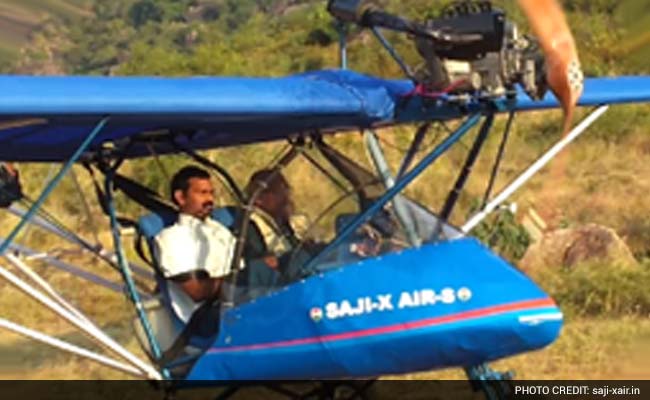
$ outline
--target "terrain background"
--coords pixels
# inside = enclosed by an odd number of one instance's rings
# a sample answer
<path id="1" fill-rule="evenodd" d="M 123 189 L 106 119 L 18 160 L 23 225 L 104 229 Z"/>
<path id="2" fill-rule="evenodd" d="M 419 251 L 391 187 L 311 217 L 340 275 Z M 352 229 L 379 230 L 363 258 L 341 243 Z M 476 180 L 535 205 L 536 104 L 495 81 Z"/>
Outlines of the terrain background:
<path id="1" fill-rule="evenodd" d="M 568 269 L 556 264 L 529 273 L 558 300 L 568 318 L 560 340 L 545 350 L 497 362 L 499 368 L 516 370 L 521 379 L 649 378 L 650 334 L 650 172 L 650 106 L 616 106 L 566 152 L 566 167 L 562 178 L 552 177 L 546 168 L 512 199 L 519 208 L 509 225 L 493 230 L 489 224 L 484 226 L 497 250 L 516 264 L 531 241 L 518 222 L 532 208 L 556 227 L 575 227 L 594 222 L 614 229 L 630 248 L 639 265 L 596 262 Z M 325 1 L 253 0 L 0 0 L 0 72 L 15 74 L 149 75 L 174 76 L 203 75 L 244 75 L 279 76 L 313 69 L 336 68 L 338 60 L 337 36 L 325 9 Z M 650 73 L 650 1 L 638 0 L 564 1 L 587 75 L 606 76 Z M 125 376 L 4 332 L 0 336 L 0 379 L 62 379 L 121 378 Z M 37 264 L 36 268 L 76 304 L 133 350 L 138 351 L 129 326 L 132 313 L 123 297 Z M 496 188 L 500 188 L 559 138 L 561 115 L 557 112 L 539 112 L 518 116 Z M 73 180 L 64 181 L 45 206 L 78 234 L 110 244 L 106 220 L 92 196 L 91 180 L 78 168 L 77 173 L 83 192 L 90 195 L 91 212 L 87 215 Z M 79 343 L 88 343 L 68 326 L 5 284 L 0 282 L 0 316 Z M 472 141 L 470 136 L 406 192 L 424 203 L 438 210 Z M 335 191 L 305 162 L 298 162 L 288 170 L 298 208 L 313 220 L 334 198 Z M 256 168 L 267 165 L 284 146 L 274 143 L 211 151 L 205 155 L 227 167 L 242 185 Z M 367 32 L 350 31 L 350 68 L 382 76 L 399 77 L 399 70 Z M 500 118 L 451 221 L 461 223 L 482 195 L 504 123 Z M 170 172 L 189 160 L 176 156 L 134 161 L 125 164 L 122 171 L 164 194 Z M 386 8 L 414 18 L 434 13 L 449 1 L 385 0 Z M 19 165 L 26 193 L 33 198 L 56 166 L 27 164 Z M 401 149 L 407 148 L 413 127 L 385 130 L 379 133 L 391 161 L 397 165 Z M 37 229 L 29 229 L 18 240 L 39 250 L 68 247 Z M 353 158 L 367 164 L 358 136 L 344 135 L 327 139 Z M 83 255 L 71 254 L 61 256 L 116 280 L 115 272 Z M 461 378 L 461 371 L 451 370 L 432 373 L 414 374 L 402 378 Z M 417 63 L 415 52 L 404 37 L 392 37 L 410 62 Z M 497 1 L 525 28 L 524 19 L 512 1 Z M 135 216 L 141 211 L 121 198 L 121 212 Z M 6 233 L 16 220 L 3 214 L 0 233 Z M 320 233 L 329 235 L 331 220 L 324 218 Z M 437 127 L 429 144 L 439 140 L 445 128 Z"/>

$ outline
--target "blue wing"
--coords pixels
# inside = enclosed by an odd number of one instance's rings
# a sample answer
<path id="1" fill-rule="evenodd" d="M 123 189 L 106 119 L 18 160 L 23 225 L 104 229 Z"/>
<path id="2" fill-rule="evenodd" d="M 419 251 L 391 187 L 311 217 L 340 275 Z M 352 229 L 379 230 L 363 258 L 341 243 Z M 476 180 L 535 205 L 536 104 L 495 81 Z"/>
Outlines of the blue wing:
<path id="1" fill-rule="evenodd" d="M 96 152 L 109 141 L 115 146 L 126 146 L 124 151 L 129 158 L 148 155 L 153 147 L 158 154 L 177 151 L 170 138 L 196 149 L 202 149 L 281 139 L 294 135 L 313 132 L 325 133 L 419 121 L 453 119 L 481 109 L 482 103 L 473 101 L 463 107 L 443 101 L 425 105 L 418 99 L 405 96 L 414 89 L 410 81 L 381 79 L 347 71 L 330 70 L 314 72 L 282 78 L 255 78 L 195 77 L 191 78 L 45 77 L 0 76 L 0 161 L 62 161 L 69 157 L 101 117 L 110 116 L 110 122 L 90 147 Z M 580 105 L 650 101 L 650 77 L 588 79 Z M 529 110 L 557 107 L 557 102 L 550 96 L 539 102 L 533 102 L 521 93 L 514 103 L 505 104 L 510 109 Z"/>

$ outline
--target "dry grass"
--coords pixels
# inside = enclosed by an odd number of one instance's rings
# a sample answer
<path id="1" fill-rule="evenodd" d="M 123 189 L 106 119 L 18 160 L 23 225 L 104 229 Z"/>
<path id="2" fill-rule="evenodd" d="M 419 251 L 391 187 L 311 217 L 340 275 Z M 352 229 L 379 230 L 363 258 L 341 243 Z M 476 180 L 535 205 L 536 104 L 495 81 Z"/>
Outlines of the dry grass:
<path id="1" fill-rule="evenodd" d="M 559 339 L 555 343 L 543 350 L 506 359 L 492 364 L 493 368 L 500 371 L 509 370 L 515 371 L 517 379 L 531 380 L 594 379 L 650 379 L 650 362 L 647 357 L 650 340 L 650 322 L 647 318 L 627 317 L 626 318 L 610 319 L 605 318 L 568 320 Z M 406 379 L 464 379 L 464 374 L 459 369 L 438 372 L 407 375 Z"/>

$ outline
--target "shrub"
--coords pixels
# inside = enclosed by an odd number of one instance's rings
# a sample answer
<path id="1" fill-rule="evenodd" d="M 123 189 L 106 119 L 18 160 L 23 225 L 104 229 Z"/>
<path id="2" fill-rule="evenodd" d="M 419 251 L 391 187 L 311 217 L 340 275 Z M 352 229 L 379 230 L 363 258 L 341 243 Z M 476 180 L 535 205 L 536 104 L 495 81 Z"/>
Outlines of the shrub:
<path id="1" fill-rule="evenodd" d="M 558 303 L 563 310 L 570 314 L 581 316 L 616 316 L 631 315 L 650 316 L 650 266 L 646 265 L 639 267 L 627 268 L 590 263 L 581 265 L 571 269 L 547 269 L 536 274 L 536 280 Z"/>
<path id="2" fill-rule="evenodd" d="M 472 232 L 473 235 L 498 253 L 507 260 L 514 262 L 522 258 L 531 242 L 530 236 L 524 227 L 516 221 L 515 216 L 510 210 L 503 209 L 496 212 L 495 215 L 478 225 Z M 478 211 L 478 202 L 474 202 L 476 206 L 471 207 L 469 215 L 473 215 L 475 211 Z"/>

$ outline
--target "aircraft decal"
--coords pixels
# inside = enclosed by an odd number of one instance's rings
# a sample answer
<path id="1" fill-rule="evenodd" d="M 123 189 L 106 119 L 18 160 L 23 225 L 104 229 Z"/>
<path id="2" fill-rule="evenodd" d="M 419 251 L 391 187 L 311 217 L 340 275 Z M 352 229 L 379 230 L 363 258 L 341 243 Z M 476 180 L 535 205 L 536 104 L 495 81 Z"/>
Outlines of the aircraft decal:
<path id="1" fill-rule="evenodd" d="M 463 287 L 457 290 L 450 288 L 444 288 L 438 292 L 431 289 L 425 289 L 410 291 L 403 291 L 396 296 L 392 294 L 380 294 L 373 296 L 360 297 L 352 300 L 345 299 L 341 301 L 328 302 L 324 307 L 324 314 L 317 306 L 310 311 L 311 318 L 316 322 L 321 320 L 323 316 L 327 319 L 332 320 L 343 318 L 360 316 L 380 312 L 387 312 L 411 308 L 433 306 L 443 304 L 454 304 L 457 300 L 463 302 L 470 301 L 472 294 L 471 290 L 466 287 Z"/>
<path id="2" fill-rule="evenodd" d="M 211 353 L 224 353 L 275 349 L 296 346 L 360 339 L 374 336 L 399 333 L 410 330 L 427 328 L 478 319 L 499 316 L 504 314 L 534 310 L 539 311 L 552 309 L 548 312 L 557 312 L 557 306 L 551 298 L 546 297 L 538 299 L 509 303 L 442 316 L 420 320 L 361 330 L 312 337 L 287 340 L 267 343 L 262 343 L 224 347 L 213 347 L 206 352 Z"/>

